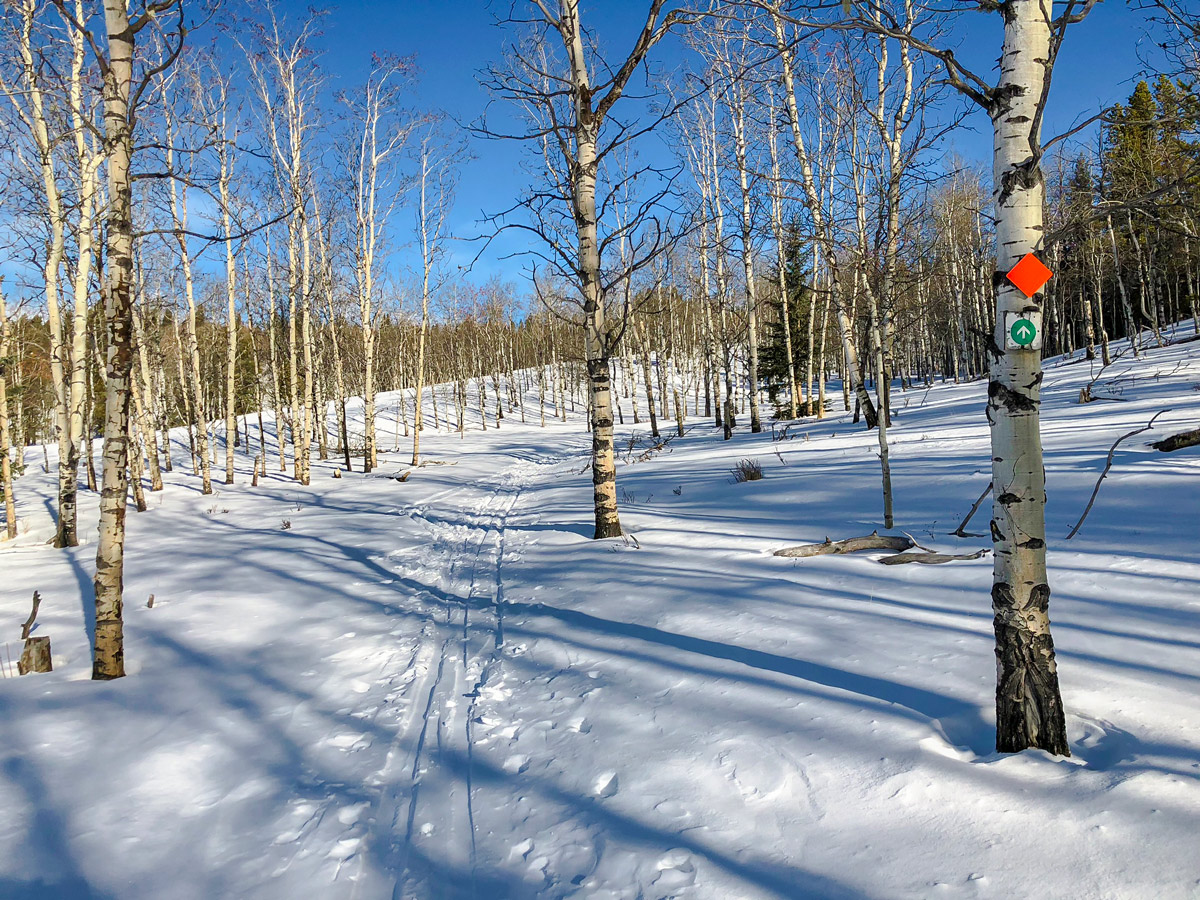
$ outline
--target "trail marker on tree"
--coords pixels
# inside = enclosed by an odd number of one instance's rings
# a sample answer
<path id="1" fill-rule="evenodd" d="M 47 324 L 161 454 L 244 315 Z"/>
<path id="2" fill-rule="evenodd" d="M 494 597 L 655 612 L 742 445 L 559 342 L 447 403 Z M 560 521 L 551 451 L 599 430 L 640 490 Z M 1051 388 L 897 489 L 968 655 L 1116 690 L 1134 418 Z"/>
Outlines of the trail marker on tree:
<path id="1" fill-rule="evenodd" d="M 1005 313 L 1005 350 L 1040 350 L 1042 346 L 1042 316 L 1040 311 L 1034 310 L 1028 310 L 1020 313 L 1010 312 Z"/>
<path id="2" fill-rule="evenodd" d="M 1046 266 L 1032 253 L 1027 253 L 1006 275 L 1007 279 L 1012 283 L 1028 297 L 1033 297 L 1053 275 L 1052 271 Z"/>
<path id="3" fill-rule="evenodd" d="M 1034 309 L 1029 309 L 1019 313 L 1005 312 L 1005 350 L 1040 350 L 1042 345 L 1041 311 Z M 1026 297 L 1031 298 L 1041 289 L 1053 274 L 1033 253 L 1027 253 L 1006 275 L 1007 280 L 1017 287 Z"/>

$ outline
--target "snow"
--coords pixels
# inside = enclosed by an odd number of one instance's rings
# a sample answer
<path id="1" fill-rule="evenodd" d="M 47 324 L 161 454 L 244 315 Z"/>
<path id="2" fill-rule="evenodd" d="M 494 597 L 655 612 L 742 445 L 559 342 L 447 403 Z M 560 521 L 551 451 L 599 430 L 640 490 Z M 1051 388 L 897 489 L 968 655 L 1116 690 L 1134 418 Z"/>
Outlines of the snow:
<path id="1" fill-rule="evenodd" d="M 127 679 L 91 683 L 88 636 L 95 496 L 80 495 L 88 544 L 65 552 L 46 547 L 55 486 L 32 449 L 17 495 L 27 532 L 0 550 L 0 618 L 13 660 L 33 589 L 44 597 L 36 633 L 53 638 L 54 673 L 0 680 L 0 898 L 645 898 L 1180 898 L 1200 895 L 1195 837 L 1200 821 L 1200 553 L 1195 549 L 1200 459 L 1195 449 L 1161 455 L 1145 442 L 1196 425 L 1200 409 L 1200 342 L 1183 342 L 1115 362 L 1097 384 L 1120 401 L 1076 402 L 1092 373 L 1081 359 L 1048 361 L 1044 395 L 1051 608 L 1073 757 L 994 754 L 990 558 L 938 566 L 879 566 L 875 554 L 788 560 L 770 555 L 781 546 L 871 532 L 881 516 L 876 438 L 840 415 L 792 426 L 790 441 L 739 431 L 729 444 L 702 418 L 644 462 L 646 427 L 623 426 L 618 484 L 627 539 L 592 542 L 587 437 L 578 413 L 540 429 L 527 396 L 527 423 L 422 438 L 429 464 L 399 483 L 407 453 L 387 453 L 378 472 L 331 478 L 336 462 L 316 463 L 307 489 L 276 470 L 252 489 L 249 459 L 239 452 L 237 483 L 205 497 L 182 460 L 146 513 L 130 512 L 126 590 Z M 948 536 L 990 479 L 982 382 L 899 391 L 891 448 L 898 528 L 941 551 L 972 552 L 988 541 Z M 1067 542 L 1113 441 L 1167 407 L 1152 430 L 1123 444 L 1081 534 Z M 745 456 L 763 463 L 764 480 L 734 485 L 728 468 Z M 986 531 L 986 505 L 968 530 Z"/>

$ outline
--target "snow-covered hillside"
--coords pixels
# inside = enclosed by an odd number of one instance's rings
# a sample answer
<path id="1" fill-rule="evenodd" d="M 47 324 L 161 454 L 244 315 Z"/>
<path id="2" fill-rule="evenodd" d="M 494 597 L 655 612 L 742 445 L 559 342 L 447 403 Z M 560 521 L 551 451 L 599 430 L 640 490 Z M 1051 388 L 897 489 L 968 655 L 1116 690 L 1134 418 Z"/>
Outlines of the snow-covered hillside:
<path id="1" fill-rule="evenodd" d="M 196 898 L 612 898 L 1179 898 L 1200 896 L 1200 549 L 1200 450 L 1158 453 L 1145 442 L 1199 424 L 1200 346 L 1188 333 L 1136 360 L 1126 354 L 1099 378 L 1096 392 L 1115 400 L 1076 402 L 1093 373 L 1083 360 L 1049 360 L 1043 392 L 1053 621 L 1073 758 L 994 754 L 990 557 L 938 566 L 880 566 L 875 555 L 774 558 L 780 546 L 869 533 L 881 519 L 876 438 L 840 415 L 792 426 L 787 441 L 740 430 L 728 444 L 704 420 L 648 455 L 645 426 L 620 428 L 618 483 L 626 540 L 591 542 L 590 441 L 580 417 L 520 424 L 421 439 L 429 464 L 398 481 L 408 454 L 391 452 L 378 472 L 331 477 L 337 462 L 315 463 L 312 487 L 300 487 L 276 470 L 252 489 L 249 458 L 239 455 L 237 484 L 202 497 L 197 479 L 180 465 L 145 513 L 130 512 L 126 585 L 127 679 L 100 684 L 88 681 L 94 495 L 80 496 L 90 542 L 70 552 L 47 547 L 54 485 L 33 450 L 17 487 L 26 534 L 0 549 L 0 635 L 15 661 L 32 591 L 44 596 L 37 632 L 53 639 L 54 673 L 0 680 L 0 898 Z M 898 528 L 934 548 L 964 553 L 988 546 L 988 539 L 949 537 L 990 479 L 983 382 L 898 392 L 891 450 Z M 1169 407 L 1151 430 L 1123 444 L 1081 534 L 1068 541 L 1114 440 Z M 733 484 L 728 469 L 742 457 L 762 463 L 762 481 Z M 987 532 L 986 505 L 968 530 Z"/>

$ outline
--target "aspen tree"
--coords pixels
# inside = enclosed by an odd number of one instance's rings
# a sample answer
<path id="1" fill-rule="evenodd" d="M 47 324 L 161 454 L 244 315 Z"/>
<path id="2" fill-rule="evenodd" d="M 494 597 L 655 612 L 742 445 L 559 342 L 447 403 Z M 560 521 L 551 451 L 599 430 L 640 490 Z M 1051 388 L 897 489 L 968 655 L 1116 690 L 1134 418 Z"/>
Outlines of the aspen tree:
<path id="1" fill-rule="evenodd" d="M 149 461 L 152 491 L 161 491 L 163 487 L 157 444 L 157 437 L 152 406 L 154 394 L 145 336 L 141 313 L 138 308 L 138 299 L 145 305 L 145 281 L 140 252 L 135 252 L 135 281 L 137 288 L 131 314 L 131 322 L 139 369 L 133 376 L 134 396 L 137 416 L 143 436 Z M 137 386 L 139 373 L 141 378 L 141 387 Z"/>
<path id="2" fill-rule="evenodd" d="M 309 481 L 309 454 L 312 431 L 312 399 L 311 254 L 308 219 L 311 175 L 307 158 L 308 136 L 315 127 L 314 110 L 320 78 L 310 46 L 319 14 L 312 12 L 294 33 L 286 34 L 274 7 L 269 8 L 269 28 L 263 32 L 263 52 L 246 54 L 252 73 L 280 197 L 286 215 L 287 235 L 287 260 L 289 431 L 293 447 L 293 475 L 302 485 Z"/>
<path id="3" fill-rule="evenodd" d="M 168 69 L 179 55 L 185 33 L 181 0 L 159 0 L 149 4 L 131 21 L 126 0 L 104 0 L 104 18 L 107 35 L 107 55 L 101 53 L 82 20 L 69 16 L 72 27 L 88 37 L 101 69 L 104 112 L 104 144 L 107 160 L 109 202 L 106 235 L 104 318 L 108 334 L 105 380 L 104 442 L 99 530 L 94 583 L 95 619 L 93 679 L 106 680 L 124 676 L 123 587 L 126 500 L 128 489 L 130 384 L 132 371 L 133 223 L 131 168 L 133 149 L 133 126 L 138 104 L 151 75 Z M 152 22 L 162 31 L 161 19 L 177 11 L 180 18 L 174 34 L 165 39 L 170 44 L 160 50 L 161 58 L 135 83 L 135 44 L 137 36 Z M 64 0 L 54 0 L 62 11 Z"/>
<path id="4" fill-rule="evenodd" d="M 767 130 L 770 170 L 771 228 L 775 239 L 778 288 L 780 296 L 782 326 L 785 340 L 784 346 L 787 364 L 790 419 L 798 418 L 798 392 L 795 368 L 787 266 L 786 242 L 783 211 L 784 205 L 784 183 L 782 178 L 777 145 L 777 131 L 775 127 L 777 98 L 774 86 L 768 85 L 769 123 Z"/>
<path id="5" fill-rule="evenodd" d="M 422 136 L 418 153 L 418 179 L 417 228 L 421 251 L 421 310 L 417 351 L 412 466 L 420 465 L 420 437 L 423 426 L 423 398 L 426 364 L 426 342 L 429 320 L 429 307 L 432 290 L 436 287 L 431 281 L 444 248 L 446 222 L 453 196 L 456 150 L 447 136 L 435 123 Z M 436 429 L 437 399 L 434 393 L 433 402 Z M 499 401 L 497 397 L 497 415 L 499 419 Z"/>
<path id="6" fill-rule="evenodd" d="M 844 0 L 845 18 L 835 26 L 900 40 L 937 61 L 950 84 L 986 111 L 993 124 L 993 194 L 996 259 L 992 278 L 996 311 L 987 411 L 991 431 L 993 490 L 992 536 L 995 554 L 992 593 L 997 664 L 997 751 L 1014 753 L 1033 746 L 1060 755 L 1070 755 L 1048 612 L 1050 592 L 1046 566 L 1045 515 L 1045 476 L 1039 426 L 1041 363 L 1038 351 L 1006 349 L 1005 315 L 1040 312 L 1044 293 L 1028 298 L 1004 277 L 1019 260 L 1042 246 L 1044 186 L 1041 128 L 1054 64 L 1068 27 L 1085 19 L 1097 0 L 1066 0 L 1055 17 L 1053 5 L 1039 0 L 1005 0 L 980 7 L 1001 14 L 1004 28 L 998 80 L 994 86 L 964 67 L 951 52 L 933 46 L 871 14 L 873 4 L 859 0 Z M 830 25 L 793 19 L 802 24 Z"/>
<path id="7" fill-rule="evenodd" d="M 265 281 L 268 299 L 268 308 L 266 322 L 266 329 L 268 337 L 268 364 L 270 369 L 272 398 L 275 423 L 275 432 L 280 472 L 287 472 L 286 455 L 286 443 L 283 431 L 284 409 L 280 383 L 276 326 L 276 301 L 272 246 L 269 227 L 266 232 L 264 260 L 265 264 Z"/>
<path id="8" fill-rule="evenodd" d="M 835 310 L 849 382 L 848 386 L 855 394 L 869 429 L 876 425 L 876 411 L 864 384 L 854 342 L 853 327 L 844 307 L 840 274 L 831 223 L 827 221 L 812 157 L 805 142 L 797 98 L 794 71 L 794 56 L 792 45 L 785 32 L 785 23 L 776 5 L 770 11 L 782 77 L 784 106 L 792 133 L 793 145 L 799 169 L 802 196 L 812 221 L 814 245 L 821 248 L 823 261 L 827 268 L 828 294 Z M 839 138 L 840 127 L 833 135 L 835 146 Z M 831 191 L 833 178 L 823 179 Z M 819 148 L 815 158 L 819 164 L 821 155 Z"/>
<path id="9" fill-rule="evenodd" d="M 725 75 L 726 84 L 720 94 L 725 102 L 734 140 L 734 159 L 737 172 L 740 203 L 740 238 L 744 288 L 746 297 L 747 373 L 751 424 L 751 432 L 758 433 L 762 430 L 758 392 L 757 284 L 754 267 L 755 250 L 753 239 L 755 228 L 752 209 L 753 200 L 746 116 L 746 75 L 742 68 L 745 63 L 747 36 L 744 32 L 740 40 L 740 50 L 735 60 L 728 35 L 717 36 L 717 56 Z"/>
<path id="10" fill-rule="evenodd" d="M 630 52 L 598 84 L 593 75 L 603 62 L 595 57 L 595 44 L 583 26 L 579 0 L 530 0 L 529 7 L 543 34 L 559 39 L 566 67 L 553 86 L 522 87 L 539 80 L 529 74 L 548 71 L 532 59 L 515 59 L 525 74 L 512 79 L 495 72 L 491 90 L 539 113 L 548 125 L 522 137 L 536 141 L 550 129 L 563 156 L 562 176 L 553 183 L 569 208 L 574 226 L 572 254 L 566 254 L 550 233 L 540 232 L 556 254 L 555 265 L 571 278 L 580 301 L 589 401 L 589 422 L 592 433 L 592 469 L 595 539 L 622 535 L 617 506 L 610 362 L 622 330 L 607 319 L 608 284 L 602 270 L 604 250 L 609 240 L 600 235 L 597 189 L 602 167 L 612 150 L 625 144 L 629 136 L 624 126 L 616 137 L 605 136 L 604 129 L 613 108 L 621 99 L 633 76 L 656 44 L 686 17 L 677 10 L 666 11 L 667 0 L 650 0 L 643 24 Z M 661 249 L 656 245 L 642 253 L 642 265 Z M 568 106 L 555 101 L 565 89 Z M 548 175 L 553 180 L 558 168 L 549 167 Z"/>
<path id="11" fill-rule="evenodd" d="M 3 278 L 0 278 L 0 490 L 3 490 L 5 510 L 5 528 L 7 540 L 17 536 L 17 523 L 13 490 L 13 476 L 10 456 L 11 445 L 7 390 L 7 381 L 8 371 L 11 365 L 9 330 L 6 303 L 3 287 Z"/>
<path id="12" fill-rule="evenodd" d="M 357 136 L 350 165 L 353 181 L 355 280 L 361 323 L 361 336 L 364 359 L 364 471 L 370 471 L 377 465 L 375 339 L 377 310 L 375 306 L 377 258 L 390 217 L 401 196 L 395 159 L 405 145 L 416 123 L 399 113 L 399 93 L 411 70 L 411 62 L 403 59 L 375 57 L 372 70 L 361 90 L 341 97 L 351 111 Z"/>
<path id="13" fill-rule="evenodd" d="M 32 0 L 21 0 L 15 37 L 19 60 L 17 83 L 0 79 L 0 89 L 9 97 L 17 116 L 33 140 L 42 192 L 47 230 L 43 275 L 49 331 L 51 380 L 55 398 L 54 426 L 59 450 L 56 547 L 69 547 L 78 545 L 77 504 L 78 463 L 83 435 L 86 394 L 88 306 L 99 174 L 104 155 L 89 137 L 95 128 L 84 100 L 84 36 L 76 29 L 67 27 L 69 53 L 64 92 L 60 99 L 46 95 L 42 71 L 55 65 L 35 42 L 35 28 L 40 5 Z M 74 300 L 70 336 L 65 333 L 60 300 L 61 266 L 67 262 L 67 224 L 72 210 L 75 214 L 76 256 L 71 284 Z M 73 200 L 65 196 L 55 155 L 60 144 L 68 144 L 75 153 L 76 194 Z M 58 104 L 66 106 L 71 127 L 70 136 L 51 134 L 51 114 Z M 74 0 L 69 9 L 65 0 L 55 0 L 60 14 L 67 23 L 82 20 L 83 0 Z"/>
<path id="14" fill-rule="evenodd" d="M 202 375 L 192 259 L 188 236 L 188 186 L 185 180 L 173 177 L 169 179 L 168 198 L 184 285 L 184 296 L 187 309 L 184 332 L 187 354 L 190 364 L 188 386 L 190 391 L 192 426 L 195 430 L 196 440 L 194 459 L 202 480 L 201 491 L 204 495 L 212 494 L 208 428 Z M 172 83 L 169 78 L 164 78 L 162 84 L 164 118 L 166 131 L 166 163 L 168 171 L 174 174 L 175 117 L 172 106 L 173 99 L 167 92 Z"/>
<path id="15" fill-rule="evenodd" d="M 219 167 L 218 176 L 219 202 L 224 239 L 226 285 L 225 429 L 225 485 L 234 484 L 234 454 L 236 427 L 236 372 L 239 319 L 237 307 L 237 270 L 233 239 L 233 217 L 230 187 L 234 172 L 234 149 L 237 139 L 237 127 L 230 136 L 228 129 L 229 84 L 225 76 L 218 71 L 210 71 L 213 92 L 211 98 L 213 106 L 210 126 L 215 133 Z M 197 91 L 203 99 L 203 91 Z"/>

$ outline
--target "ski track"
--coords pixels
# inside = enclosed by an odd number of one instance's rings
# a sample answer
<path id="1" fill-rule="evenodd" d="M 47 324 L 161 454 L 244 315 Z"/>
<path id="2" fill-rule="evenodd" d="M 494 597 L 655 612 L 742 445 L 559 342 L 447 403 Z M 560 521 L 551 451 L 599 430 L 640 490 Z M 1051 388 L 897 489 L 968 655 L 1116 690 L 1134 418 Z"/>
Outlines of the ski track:
<path id="1" fill-rule="evenodd" d="M 434 512 L 440 499 L 460 496 L 457 489 L 439 492 L 406 512 L 427 531 L 430 559 L 417 566 L 396 566 L 399 576 L 416 580 L 442 570 L 420 597 L 431 615 L 421 633 L 421 647 L 412 661 L 417 675 L 409 690 L 414 698 L 425 698 L 409 708 L 422 710 L 402 724 L 381 780 L 392 784 L 379 798 L 377 819 L 387 822 L 392 842 L 384 856 L 395 880 L 391 895 L 396 900 L 480 898 L 493 896 L 476 883 L 477 848 L 475 811 L 473 806 L 474 724 L 477 700 L 498 663 L 503 644 L 502 577 L 506 522 L 531 475 L 544 461 L 520 456 L 482 501 L 445 519 Z"/>

